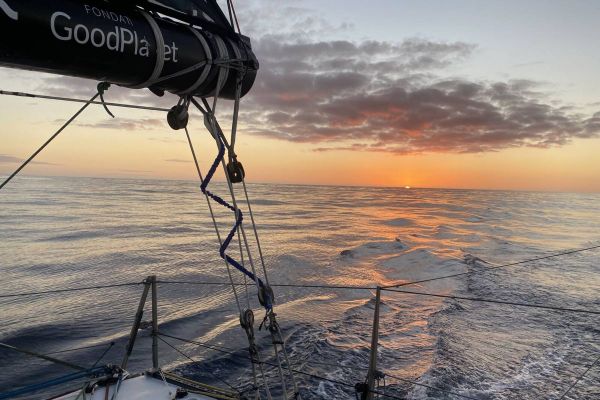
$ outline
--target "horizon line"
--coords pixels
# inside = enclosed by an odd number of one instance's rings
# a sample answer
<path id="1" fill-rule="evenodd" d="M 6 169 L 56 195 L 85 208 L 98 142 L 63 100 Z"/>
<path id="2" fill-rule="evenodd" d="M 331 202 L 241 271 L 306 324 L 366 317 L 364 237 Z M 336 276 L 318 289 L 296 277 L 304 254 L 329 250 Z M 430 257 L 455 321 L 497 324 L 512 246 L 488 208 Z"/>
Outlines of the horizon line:
<path id="1" fill-rule="evenodd" d="M 600 190 L 579 191 L 573 190 L 539 189 L 499 188 L 450 187 L 421 186 L 403 185 L 394 186 L 361 184 L 343 184 L 309 183 L 278 182 L 262 181 L 246 181 L 247 184 L 271 185 L 294 186 L 338 187 L 361 188 L 386 189 L 421 190 L 444 190 L 467 191 L 523 192 L 536 193 L 554 193 L 577 194 L 600 194 Z M 183 178 L 151 177 L 144 176 L 140 177 L 99 176 L 71 175 L 48 175 L 22 174 L 15 177 L 16 178 L 28 177 L 35 178 L 56 178 L 89 179 L 137 180 L 156 181 L 191 182 L 197 181 L 197 179 Z M 215 182 L 220 183 L 227 182 L 221 178 L 215 178 Z M 1 174 L 2 178 L 8 177 L 5 172 Z"/>

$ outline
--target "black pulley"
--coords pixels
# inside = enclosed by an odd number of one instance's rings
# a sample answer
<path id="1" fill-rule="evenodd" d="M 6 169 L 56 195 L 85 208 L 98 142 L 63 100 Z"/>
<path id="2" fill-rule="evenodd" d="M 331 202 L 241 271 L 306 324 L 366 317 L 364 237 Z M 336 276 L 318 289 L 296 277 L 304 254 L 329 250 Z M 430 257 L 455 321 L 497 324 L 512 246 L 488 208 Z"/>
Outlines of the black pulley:
<path id="1" fill-rule="evenodd" d="M 264 307 L 268 307 L 270 308 L 273 306 L 274 300 L 274 293 L 271 287 L 263 284 L 258 292 L 259 303 Z"/>
<path id="2" fill-rule="evenodd" d="M 227 165 L 227 173 L 231 182 L 234 183 L 239 183 L 243 181 L 245 177 L 245 172 L 242 163 L 236 160 L 231 160 Z"/>
<path id="3" fill-rule="evenodd" d="M 168 123 L 171 128 L 175 130 L 178 130 L 186 128 L 188 123 L 189 119 L 188 107 L 184 104 L 180 104 L 170 108 L 172 109 L 168 112 L 167 119 Z"/>

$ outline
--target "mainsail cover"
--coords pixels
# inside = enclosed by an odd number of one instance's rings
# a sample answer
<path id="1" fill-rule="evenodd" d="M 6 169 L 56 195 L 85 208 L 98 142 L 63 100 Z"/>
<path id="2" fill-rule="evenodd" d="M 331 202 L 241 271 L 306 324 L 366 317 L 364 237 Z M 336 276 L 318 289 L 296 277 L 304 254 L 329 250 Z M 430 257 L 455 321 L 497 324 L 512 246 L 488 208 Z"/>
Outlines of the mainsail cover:
<path id="1" fill-rule="evenodd" d="M 235 99 L 238 82 L 241 77 L 241 96 L 245 95 L 253 85 L 258 68 L 258 62 L 252 51 L 248 39 L 236 33 L 214 0 L 13 0 L 0 0 L 0 27 L 0 66 L 41 71 L 92 79 L 134 88 L 151 88 L 156 93 L 163 91 L 171 92 L 179 95 L 209 97 L 217 93 L 224 98 Z"/>

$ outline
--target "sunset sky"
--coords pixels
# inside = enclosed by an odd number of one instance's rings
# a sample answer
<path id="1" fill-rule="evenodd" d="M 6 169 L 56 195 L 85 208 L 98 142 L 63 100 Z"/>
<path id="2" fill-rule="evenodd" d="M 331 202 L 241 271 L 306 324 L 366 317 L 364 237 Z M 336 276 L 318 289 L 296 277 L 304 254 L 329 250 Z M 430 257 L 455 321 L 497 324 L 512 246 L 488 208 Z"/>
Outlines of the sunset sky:
<path id="1" fill-rule="evenodd" d="M 243 99 L 237 150 L 251 182 L 540 190 L 600 192 L 600 3 L 596 1 L 380 1 L 336 0 L 320 1 L 240 0 L 236 2 L 243 32 L 250 36 L 262 66 L 254 89 Z M 195 172 L 183 134 L 169 129 L 165 114 L 114 108 L 114 121 L 98 106 L 87 111 L 53 143 L 24 172 L 31 175 L 53 175 L 193 179 Z M 81 106 L 74 104 L 0 96 L 0 173 L 8 174 Z M 95 82 L 29 72 L 0 68 L 0 89 L 89 98 L 95 93 Z M 149 92 L 110 88 L 106 100 L 171 107 L 177 99 L 158 99 Z M 209 139 L 201 118 L 195 115 L 190 124 L 205 170 L 215 156 L 215 145 Z M 223 119 L 231 107 L 231 101 L 221 105 Z"/>

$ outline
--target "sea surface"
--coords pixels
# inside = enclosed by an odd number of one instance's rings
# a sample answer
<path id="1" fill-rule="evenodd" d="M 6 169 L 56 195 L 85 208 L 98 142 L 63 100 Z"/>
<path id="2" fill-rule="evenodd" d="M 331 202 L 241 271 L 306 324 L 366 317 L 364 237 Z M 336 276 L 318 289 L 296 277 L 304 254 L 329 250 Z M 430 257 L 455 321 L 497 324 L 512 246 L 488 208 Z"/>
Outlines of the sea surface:
<path id="1" fill-rule="evenodd" d="M 499 268 L 492 267 L 600 243 L 600 194 L 279 185 L 249 183 L 248 188 L 268 276 L 275 292 L 277 317 L 283 331 L 294 368 L 302 399 L 355 399 L 353 385 L 366 379 L 375 301 L 373 287 L 468 272 L 464 275 L 400 288 L 415 292 L 600 311 L 600 249 Z M 159 330 L 165 334 L 209 344 L 211 348 L 164 337 L 159 343 L 161 364 L 193 378 L 252 392 L 252 377 L 245 334 L 239 326 L 237 305 L 230 286 L 191 284 L 205 282 L 227 283 L 228 277 L 208 208 L 197 182 L 123 179 L 20 177 L 0 191 L 0 342 L 90 367 L 115 343 L 99 362 L 119 364 L 143 288 L 141 284 L 99 289 L 14 297 L 5 295 L 70 288 L 142 282 L 149 275 L 158 275 L 158 284 Z M 600 315 L 383 291 L 382 297 L 377 368 L 387 375 L 379 390 L 398 399 L 559 399 L 576 382 L 565 399 L 600 399 L 600 365 L 596 364 L 580 381 L 576 381 L 600 355 Z M 67 368 L 6 349 L 0 349 L 0 392 L 73 372 Z M 236 286 L 242 308 L 249 302 L 255 313 L 255 332 L 262 359 L 274 363 L 269 334 L 257 328 L 265 315 L 258 304 L 255 287 Z M 133 373 L 151 367 L 151 341 L 148 329 L 141 331 L 128 367 Z M 233 225 L 233 213 L 213 204 L 222 237 Z M 256 269 L 264 275 L 247 211 L 244 224 Z M 298 288 L 279 284 L 360 286 L 368 289 Z M 68 390 L 65 385 L 22 398 L 42 398 Z M 277 394 L 277 369 L 264 364 L 271 386 Z M 227 200 L 228 186 L 216 182 L 211 188 Z M 227 253 L 240 261 L 239 243 L 234 239 Z M 246 210 L 242 187 L 236 186 L 237 203 Z M 244 283 L 243 275 L 233 270 L 234 281 Z M 195 362 L 168 347 L 173 345 Z M 151 318 L 148 306 L 143 320 Z"/>

